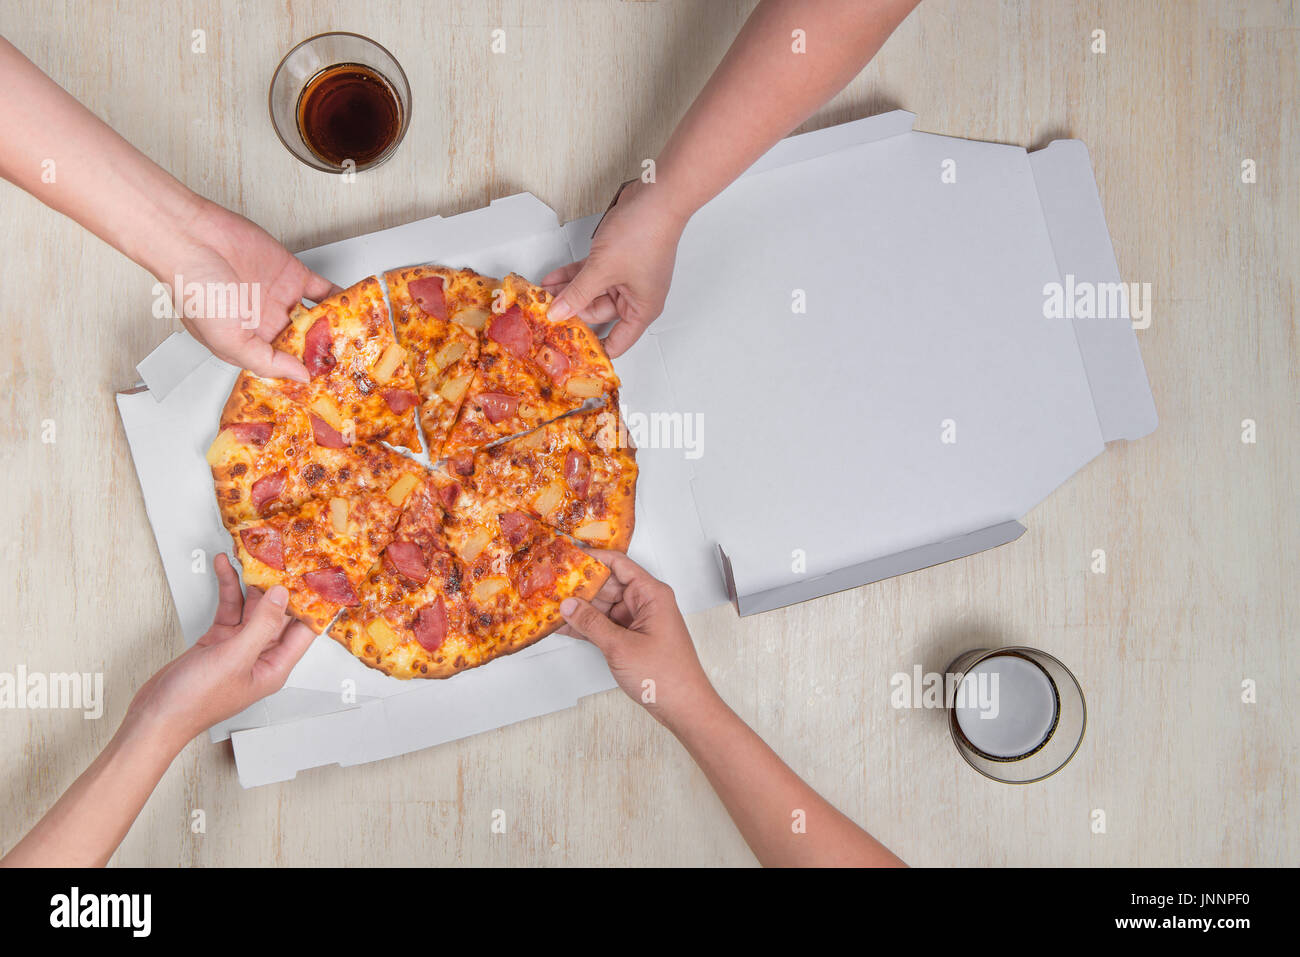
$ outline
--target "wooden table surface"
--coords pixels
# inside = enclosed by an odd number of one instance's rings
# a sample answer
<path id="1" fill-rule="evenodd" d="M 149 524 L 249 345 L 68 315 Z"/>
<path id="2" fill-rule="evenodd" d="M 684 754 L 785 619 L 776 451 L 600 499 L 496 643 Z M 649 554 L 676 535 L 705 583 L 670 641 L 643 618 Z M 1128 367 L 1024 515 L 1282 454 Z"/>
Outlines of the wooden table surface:
<path id="1" fill-rule="evenodd" d="M 1284 695 L 1296 693 L 1298 357 L 1297 15 L 1291 2 L 924 2 L 863 74 L 804 127 L 817 128 L 900 106 L 917 113 L 917 129 L 1034 147 L 1065 136 L 1088 143 L 1123 278 L 1153 284 L 1153 324 L 1138 336 L 1162 423 L 1150 438 L 1113 446 L 1032 512 L 1020 542 L 972 558 L 742 621 L 725 606 L 690 621 L 703 661 L 724 697 L 815 787 L 912 864 L 1296 864 L 1300 843 L 1294 800 L 1300 720 Z M 568 219 L 597 211 L 662 143 L 753 7 L 749 0 L 517 2 L 82 3 L 9 0 L 2 28 L 14 44 L 139 148 L 198 191 L 245 214 L 297 249 L 530 190 Z M 134 690 L 183 646 L 112 393 L 135 382 L 134 365 L 176 326 L 151 316 L 152 276 L 16 189 L 0 184 L 3 413 L 2 569 L 8 609 L 0 624 L 0 671 L 103 671 L 107 713 L 98 722 L 61 710 L 0 712 L 0 846 L 11 847 L 109 739 Z M 672 738 L 616 691 L 569 710 L 426 751 L 357 768 L 319 768 L 282 785 L 241 790 L 228 744 L 192 743 L 171 768 L 113 861 L 119 864 L 752 864 L 753 859 L 702 776 Z M 961 763 L 938 712 L 892 709 L 888 677 L 918 664 L 937 671 L 962 649 L 1026 643 L 1054 653 L 1075 670 L 1089 697 L 1089 730 L 1076 760 L 1052 780 L 1023 788 L 990 783 Z M 395 160 L 349 185 L 296 163 L 276 139 L 266 113 L 266 87 L 279 58 L 299 39 L 334 28 L 370 34 L 395 53 L 414 88 L 413 125 Z M 491 833 L 493 810 L 507 812 L 506 834 Z M 507 53 L 490 52 L 495 28 L 505 30 Z M 1242 443 L 1242 420 L 1256 421 L 1257 442 Z M 1254 159 L 1258 181 L 1242 183 L 1242 160 Z M 1104 575 L 1089 571 L 1097 548 L 1108 556 Z M 1106 53 L 1091 52 L 1093 30 L 1105 30 Z M 191 833 L 193 810 L 205 811 L 206 833 Z M 193 30 L 205 30 L 206 53 L 192 53 Z"/>

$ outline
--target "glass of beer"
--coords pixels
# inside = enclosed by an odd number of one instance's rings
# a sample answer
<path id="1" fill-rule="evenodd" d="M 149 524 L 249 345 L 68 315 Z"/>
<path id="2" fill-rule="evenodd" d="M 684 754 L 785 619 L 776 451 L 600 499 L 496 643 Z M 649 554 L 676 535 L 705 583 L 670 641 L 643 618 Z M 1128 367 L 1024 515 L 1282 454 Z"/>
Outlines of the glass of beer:
<path id="1" fill-rule="evenodd" d="M 977 649 L 960 656 L 946 669 L 948 718 L 951 736 L 961 756 L 976 770 L 990 778 L 1005 783 L 1032 783 L 1054 774 L 1068 763 L 1080 747 L 1086 726 L 1086 706 L 1082 688 L 1067 667 L 1054 657 L 1031 647 Z"/>
<path id="2" fill-rule="evenodd" d="M 345 173 L 375 168 L 392 156 L 410 124 L 411 94 L 408 81 L 398 62 L 382 45 L 354 33 L 334 32 L 315 35 L 294 47 L 281 61 L 274 74 L 268 95 L 272 125 L 284 146 L 301 162 L 324 172 Z"/>

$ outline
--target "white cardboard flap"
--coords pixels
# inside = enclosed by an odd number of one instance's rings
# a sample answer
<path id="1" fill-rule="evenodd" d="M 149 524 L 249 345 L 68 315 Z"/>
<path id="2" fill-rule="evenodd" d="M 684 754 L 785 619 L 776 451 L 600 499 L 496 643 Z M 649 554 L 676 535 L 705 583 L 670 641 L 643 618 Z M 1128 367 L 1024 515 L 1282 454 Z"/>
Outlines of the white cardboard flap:
<path id="1" fill-rule="evenodd" d="M 301 770 L 329 764 L 348 766 L 411 752 L 573 706 L 579 698 L 616 686 L 599 653 L 574 655 L 571 648 L 527 657 L 509 656 L 449 681 L 439 681 L 346 710 L 300 720 L 293 720 L 232 732 L 241 786 L 250 787 L 291 779 Z M 463 680 L 487 669 L 493 670 L 494 693 L 485 696 L 481 682 Z"/>
<path id="2" fill-rule="evenodd" d="M 810 583 L 833 572 L 1015 520 L 1103 449 L 1102 437 L 1072 325 L 1043 319 L 1043 287 L 1059 274 L 1028 158 L 1023 149 L 910 132 L 742 177 L 696 215 L 683 237 L 662 331 L 655 331 L 677 406 L 701 414 L 708 433 L 703 456 L 692 463 L 694 493 L 705 534 L 727 554 L 739 596 Z"/>
<path id="3" fill-rule="evenodd" d="M 1059 140 L 1031 154 L 1029 158 L 1062 279 L 1073 275 L 1075 283 L 1089 283 L 1095 289 L 1117 286 L 1121 279 L 1086 146 L 1079 140 Z M 1128 308 L 1128 299 L 1123 299 L 1119 316 L 1072 320 L 1104 440 L 1135 439 L 1149 434 L 1157 427 L 1157 415 Z"/>
<path id="4" fill-rule="evenodd" d="M 184 331 L 171 334 L 164 344 L 150 353 L 135 367 L 142 381 L 156 401 L 161 401 L 179 384 L 203 363 L 216 360 L 206 347 Z"/>
<path id="5" fill-rule="evenodd" d="M 456 267 L 466 266 L 484 274 L 499 277 L 511 271 L 530 270 L 532 280 L 566 263 L 567 248 L 554 211 L 528 192 L 494 200 L 488 207 L 449 217 L 436 216 L 299 252 L 298 257 L 314 271 L 345 287 L 368 276 L 409 265 L 430 262 Z"/>
<path id="6" fill-rule="evenodd" d="M 826 573 L 815 578 L 751 594 L 741 594 L 737 591 L 730 559 L 720 547 L 719 554 L 729 594 L 734 598 L 739 615 L 745 616 L 775 609 L 838 591 L 876 582 L 975 554 L 1017 540 L 1027 529 L 1017 521 L 1010 521 L 947 541 L 925 545 Z"/>

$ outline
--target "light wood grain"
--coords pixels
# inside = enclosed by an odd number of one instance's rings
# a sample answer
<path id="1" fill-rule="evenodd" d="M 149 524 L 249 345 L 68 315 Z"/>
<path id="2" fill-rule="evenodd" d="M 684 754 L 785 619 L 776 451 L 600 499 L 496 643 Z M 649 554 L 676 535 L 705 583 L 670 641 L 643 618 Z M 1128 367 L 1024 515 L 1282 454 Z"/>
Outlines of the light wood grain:
<path id="1" fill-rule="evenodd" d="M 691 620 L 702 658 L 726 699 L 812 784 L 912 864 L 1294 864 L 1300 851 L 1296 812 L 1297 670 L 1297 288 L 1297 16 L 1291 3 L 925 2 L 861 76 L 806 126 L 816 128 L 897 106 L 916 112 L 921 130 L 1033 146 L 1067 135 L 1088 143 L 1124 279 L 1154 284 L 1154 322 L 1139 338 L 1162 422 L 1153 437 L 1112 447 L 1029 515 L 1024 539 L 994 552 L 748 620 L 723 607 Z M 4 18 L 8 37 L 73 94 L 182 180 L 301 248 L 437 213 L 453 214 L 527 188 L 569 218 L 595 212 L 661 143 L 742 24 L 751 2 L 509 2 L 81 4 L 16 0 Z M 105 743 L 136 688 L 182 646 L 112 394 L 135 380 L 133 365 L 173 329 L 150 314 L 152 278 L 108 247 L 12 188 L 0 187 L 5 256 L 0 257 L 4 482 L 0 504 L 7 611 L 0 626 L 0 669 L 104 671 L 108 711 L 98 723 L 66 711 L 0 711 L 0 840 L 9 848 Z M 228 747 L 195 741 L 172 767 L 114 860 L 120 864 L 745 864 L 753 860 L 695 767 L 670 737 L 616 692 L 568 711 L 359 769 L 322 768 L 281 786 L 241 791 Z M 983 780 L 958 759 L 939 713 L 890 708 L 888 678 L 917 664 L 937 670 L 967 647 L 1022 643 L 1055 653 L 1075 670 L 1089 695 L 1089 733 L 1071 767 L 1046 783 L 1016 789 Z M 266 115 L 265 90 L 278 59 L 300 38 L 328 29 L 354 29 L 387 44 L 406 68 L 414 93 L 413 127 L 395 160 L 349 185 L 295 163 L 275 138 Z M 508 55 L 488 51 L 493 28 L 507 30 Z M 1108 573 L 1088 572 L 1094 548 L 1107 550 Z M 1241 159 L 1257 161 L 1258 183 L 1240 183 Z M 1257 420 L 1258 444 L 1240 442 L 1242 419 Z M 1258 682 L 1258 704 L 1240 702 L 1242 679 Z M 190 53 L 191 30 L 206 30 L 207 54 Z M 1107 31 L 1107 53 L 1088 51 L 1093 29 Z M 192 809 L 206 811 L 207 834 L 190 833 Z M 507 833 L 489 832 L 496 808 L 507 812 Z M 44 419 L 56 422 L 57 443 L 40 442 Z M 1106 812 L 1106 834 L 1092 833 L 1092 810 Z"/>

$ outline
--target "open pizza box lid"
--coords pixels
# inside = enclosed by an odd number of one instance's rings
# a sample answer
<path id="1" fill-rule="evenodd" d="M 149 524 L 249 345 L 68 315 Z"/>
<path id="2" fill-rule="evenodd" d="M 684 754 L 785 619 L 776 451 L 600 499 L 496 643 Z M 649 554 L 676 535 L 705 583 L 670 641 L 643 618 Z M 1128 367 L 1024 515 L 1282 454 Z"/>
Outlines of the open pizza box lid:
<path id="1" fill-rule="evenodd" d="M 913 114 L 897 111 L 784 140 L 696 216 L 684 234 L 665 315 L 615 366 L 622 380 L 624 413 L 641 465 L 632 556 L 673 586 L 687 613 L 732 601 L 743 615 L 783 606 L 1002 545 L 1024 532 L 1020 518 L 1113 440 L 1138 438 L 1154 429 L 1157 419 L 1125 299 L 1111 318 L 1046 319 L 1045 288 L 1120 282 L 1087 152 L 1079 141 L 1058 141 L 1039 151 L 913 132 Z M 300 770 L 333 763 L 352 765 L 412 751 L 561 709 L 615 685 L 597 650 L 583 642 L 554 635 L 523 651 L 445 681 L 402 682 L 367 668 L 327 637 L 315 641 L 280 692 L 212 731 L 213 740 L 231 737 L 242 785 L 290 779 Z M 187 644 L 207 630 L 217 603 L 210 556 L 229 550 L 204 456 L 237 371 L 179 332 L 138 365 L 143 384 L 118 395 L 119 407 Z M 408 263 L 439 262 L 499 275 L 513 270 L 533 279 L 586 254 L 598 215 L 564 224 L 536 197 L 523 193 L 456 217 L 434 217 L 304 252 L 304 262 L 341 285 Z"/>

